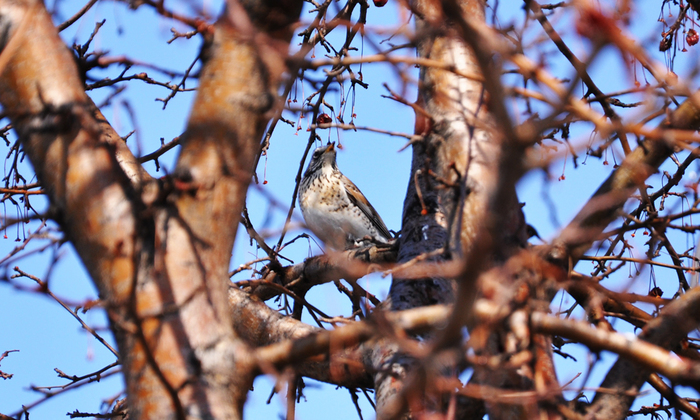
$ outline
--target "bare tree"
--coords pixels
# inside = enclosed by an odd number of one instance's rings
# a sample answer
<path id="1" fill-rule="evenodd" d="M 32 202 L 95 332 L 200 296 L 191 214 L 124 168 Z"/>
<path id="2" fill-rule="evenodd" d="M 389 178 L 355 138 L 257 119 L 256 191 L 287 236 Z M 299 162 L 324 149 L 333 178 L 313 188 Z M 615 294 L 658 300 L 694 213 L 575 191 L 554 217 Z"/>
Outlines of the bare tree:
<path id="1" fill-rule="evenodd" d="M 303 377 L 355 390 L 375 390 L 376 418 L 605 419 L 621 419 L 633 414 L 700 418 L 695 391 L 700 390 L 700 357 L 694 331 L 700 324 L 700 292 L 689 281 L 698 270 L 694 217 L 698 210 L 698 182 L 689 171 L 699 153 L 700 106 L 696 66 L 676 75 L 677 54 L 692 54 L 699 39 L 693 16 L 700 15 L 696 2 L 658 5 L 664 18 L 658 45 L 668 62 L 661 64 L 629 28 L 637 18 L 630 2 L 540 4 L 535 1 L 485 4 L 478 0 L 416 0 L 405 3 L 415 25 L 387 33 L 366 24 L 372 10 L 366 1 L 350 0 L 343 4 L 310 1 L 312 21 L 300 20 L 303 1 L 230 0 L 215 20 L 201 13 L 182 14 L 163 2 L 129 1 L 128 6 L 152 8 L 163 18 L 190 27 L 189 33 L 172 29 L 173 38 L 203 39 L 201 54 L 187 69 L 170 73 L 153 64 L 91 51 L 91 39 L 69 51 L 58 33 L 83 18 L 95 0 L 57 27 L 43 4 L 35 0 L 0 0 L 0 102 L 10 123 L 1 133 L 8 143 L 11 173 L 2 192 L 6 201 L 24 200 L 28 214 L 13 223 L 38 218 L 35 238 L 56 224 L 63 234 L 51 246 L 70 240 L 97 288 L 118 348 L 82 320 L 76 307 L 54 295 L 47 281 L 17 267 L 7 283 L 26 276 L 40 285 L 36 291 L 54 297 L 119 359 L 113 364 L 81 378 L 58 371 L 69 389 L 120 370 L 126 383 L 125 400 L 112 400 L 102 417 L 178 419 L 243 418 L 243 404 L 255 377 L 264 373 L 287 385 L 287 418 L 292 420 Z M 392 244 L 367 244 L 340 252 L 330 251 L 295 263 L 285 258 L 295 201 L 306 157 L 324 129 L 377 131 L 406 138 L 413 155 L 400 233 Z M 183 135 L 137 158 L 85 92 L 110 88 L 115 98 L 134 79 L 167 89 L 164 106 L 197 80 L 196 97 Z M 583 153 L 606 169 L 607 178 L 571 221 L 548 241 L 533 240 L 538 231 L 525 222 L 515 185 L 530 171 L 550 171 L 569 160 L 577 167 Z M 285 223 L 272 236 L 256 231 L 246 205 L 247 191 L 261 159 L 275 141 L 279 123 L 291 123 L 288 114 L 311 121 Z M 368 87 L 359 66 L 389 62 L 403 86 L 399 92 L 385 84 L 387 97 L 414 110 L 414 134 L 359 126 L 345 93 Z M 349 298 L 351 314 L 326 314 L 306 297 L 311 288 L 332 281 Z M 239 222 L 265 256 L 228 271 Z M 606 53 L 621 57 L 626 75 L 609 91 L 593 64 Z M 590 359 L 581 387 L 575 389 L 560 373 L 567 363 L 579 369 L 567 349 L 579 344 Z M 392 275 L 391 289 L 383 302 L 359 285 L 358 280 L 373 271 Z M 142 167 L 176 148 L 180 151 L 173 171 L 157 180 Z M 617 355 L 600 384 L 588 380 L 602 350 Z M 645 382 L 653 387 L 657 404 L 630 411 Z M 625 290 L 625 275 L 653 279 L 644 295 Z M 28 184 L 17 163 L 23 155 L 31 161 L 38 183 Z M 44 213 L 28 205 L 31 194 L 44 194 L 50 204 Z M 552 314 L 556 295 L 572 298 L 573 306 Z M 406 38 L 405 45 L 376 43 L 375 36 Z M 118 76 L 96 79 L 96 70 L 121 67 Z M 342 89 L 338 110 L 329 104 L 335 87 Z M 293 101 L 300 85 L 312 92 L 298 104 Z M 375 52 L 368 54 L 356 47 L 360 36 Z M 583 273 L 580 261 L 594 261 L 593 273 Z M 263 302 L 282 297 L 282 311 Z M 303 41 L 289 53 L 295 30 Z M 656 283 L 655 269 L 673 277 Z M 30 406 L 11 414 L 28 419 Z M 163 76 L 130 71 L 136 65 Z M 584 55 L 574 53 L 572 43 L 584 45 Z M 418 80 L 410 78 L 413 66 L 421 68 Z M 306 312 L 319 326 L 300 321 Z M 98 415 L 75 411 L 73 418 Z M 516 6 L 519 17 L 505 17 Z"/>

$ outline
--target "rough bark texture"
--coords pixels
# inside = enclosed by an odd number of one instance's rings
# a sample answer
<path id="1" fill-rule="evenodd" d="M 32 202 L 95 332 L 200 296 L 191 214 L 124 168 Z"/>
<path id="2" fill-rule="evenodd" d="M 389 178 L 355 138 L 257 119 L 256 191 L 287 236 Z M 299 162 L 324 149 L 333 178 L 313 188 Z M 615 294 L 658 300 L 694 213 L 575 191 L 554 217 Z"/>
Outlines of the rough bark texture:
<path id="1" fill-rule="evenodd" d="M 418 104 L 423 106 L 431 121 L 416 124 L 426 129 L 424 141 L 414 142 L 410 182 L 404 204 L 402 233 L 399 243 L 398 262 L 405 262 L 420 256 L 436 262 L 448 260 L 461 261 L 463 272 L 472 271 L 471 279 L 461 279 L 457 300 L 460 314 L 453 317 L 462 321 L 469 316 L 471 304 L 476 296 L 476 279 L 479 272 L 489 266 L 489 261 L 503 260 L 516 247 L 524 245 L 524 223 L 513 185 L 502 187 L 498 173 L 501 163 L 504 133 L 496 127 L 491 116 L 479 61 L 461 33 L 455 31 L 438 1 L 415 1 L 410 6 L 416 14 L 419 37 L 418 52 L 421 57 L 445 64 L 456 72 L 429 67 L 421 67 L 421 87 Z M 417 370 L 413 359 L 395 351 L 380 353 L 376 365 L 379 369 L 375 379 L 379 418 L 392 416 L 408 404 L 410 389 L 418 379 L 409 374 Z M 391 310 L 399 310 L 433 304 L 454 302 L 456 287 L 453 278 L 434 277 L 410 281 L 394 276 L 390 292 Z M 466 16 L 483 21 L 483 4 L 479 1 L 459 2 L 456 20 Z M 461 322 L 456 321 L 449 333 L 440 333 L 442 345 L 459 341 Z M 412 402 L 412 410 L 440 410 L 440 404 Z M 497 214 L 489 214 L 497 200 L 500 212 L 510 215 L 509 219 L 497 219 Z M 483 412 L 477 403 L 462 414 L 477 417 Z M 448 364 L 438 369 L 446 373 L 456 368 Z M 490 237 L 495 231 L 495 223 L 502 223 L 496 236 Z M 455 73 L 476 75 L 470 79 Z"/>

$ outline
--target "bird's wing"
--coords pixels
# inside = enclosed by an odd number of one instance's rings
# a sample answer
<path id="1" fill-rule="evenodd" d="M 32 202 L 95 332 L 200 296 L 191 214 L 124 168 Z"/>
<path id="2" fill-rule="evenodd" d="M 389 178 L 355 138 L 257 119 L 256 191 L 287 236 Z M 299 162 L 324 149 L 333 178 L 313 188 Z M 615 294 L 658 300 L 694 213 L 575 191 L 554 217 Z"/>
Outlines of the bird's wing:
<path id="1" fill-rule="evenodd" d="M 392 238 L 392 237 L 383 221 L 376 211 L 355 184 L 351 182 L 348 178 L 343 175 L 343 182 L 347 195 L 354 204 L 358 206 L 363 213 L 367 216 L 372 224 L 382 236 L 386 238 L 389 242 Z"/>

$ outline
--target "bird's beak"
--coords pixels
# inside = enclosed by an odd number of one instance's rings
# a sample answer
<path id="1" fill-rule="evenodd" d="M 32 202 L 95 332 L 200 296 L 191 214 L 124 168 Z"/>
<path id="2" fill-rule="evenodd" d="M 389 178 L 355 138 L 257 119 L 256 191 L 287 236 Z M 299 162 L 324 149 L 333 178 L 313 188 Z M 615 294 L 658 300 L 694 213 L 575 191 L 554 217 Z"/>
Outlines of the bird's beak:
<path id="1" fill-rule="evenodd" d="M 327 145 L 325 150 L 324 153 L 327 152 L 333 151 L 334 149 L 334 142 L 329 142 Z"/>

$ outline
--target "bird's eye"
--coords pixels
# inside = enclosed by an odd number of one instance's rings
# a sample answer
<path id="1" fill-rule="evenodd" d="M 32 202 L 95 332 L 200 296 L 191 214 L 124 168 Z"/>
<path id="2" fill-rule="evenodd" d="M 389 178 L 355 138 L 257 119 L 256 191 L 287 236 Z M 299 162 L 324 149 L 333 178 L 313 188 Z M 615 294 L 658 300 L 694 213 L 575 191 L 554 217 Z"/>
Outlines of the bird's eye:
<path id="1" fill-rule="evenodd" d="M 322 153 L 322 151 L 315 151 L 313 154 L 312 158 L 316 158 L 320 156 Z"/>

